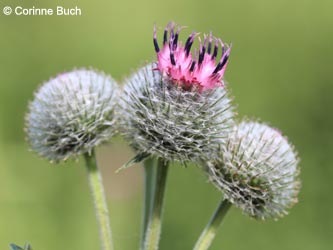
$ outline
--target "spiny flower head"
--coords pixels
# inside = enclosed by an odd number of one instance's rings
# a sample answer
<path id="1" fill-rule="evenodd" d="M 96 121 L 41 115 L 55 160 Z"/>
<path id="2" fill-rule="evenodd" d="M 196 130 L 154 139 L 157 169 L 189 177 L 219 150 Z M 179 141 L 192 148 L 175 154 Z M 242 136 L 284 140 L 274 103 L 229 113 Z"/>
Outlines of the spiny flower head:
<path id="1" fill-rule="evenodd" d="M 158 61 L 157 68 L 163 75 L 169 77 L 172 81 L 186 89 L 195 87 L 201 90 L 208 90 L 223 85 L 222 79 L 227 66 L 231 48 L 224 44 L 221 39 L 213 37 L 211 32 L 210 35 L 204 35 L 204 40 L 202 44 L 200 37 L 199 38 L 200 45 L 198 53 L 195 51 L 193 55 L 191 52 L 191 48 L 195 39 L 198 34 L 194 31 L 187 39 L 184 46 L 178 41 L 181 28 L 172 23 L 169 23 L 164 30 L 163 45 L 160 50 L 157 40 L 156 27 L 154 30 L 154 36 L 153 40 Z M 217 59 L 219 47 L 221 50 L 221 56 L 219 60 Z"/>
<path id="2" fill-rule="evenodd" d="M 80 69 L 61 74 L 42 85 L 35 95 L 34 100 L 30 103 L 29 110 L 26 119 L 26 129 L 28 140 L 33 150 L 42 156 L 52 161 L 57 161 L 65 160 L 72 156 L 77 156 L 82 153 L 90 152 L 92 148 L 110 139 L 116 132 L 115 123 L 116 119 L 115 114 L 115 108 L 118 101 L 119 91 L 117 85 L 111 77 L 93 70 Z"/>
<path id="3" fill-rule="evenodd" d="M 255 122 L 243 122 L 236 126 L 227 143 L 225 149 L 221 150 L 219 158 L 207 164 L 207 169 L 210 179 L 224 194 L 225 198 L 241 209 L 247 214 L 258 219 L 275 218 L 281 217 L 287 213 L 287 209 L 293 205 L 297 200 L 300 184 L 298 178 L 298 161 L 296 153 L 285 137 L 283 137 L 279 131 L 266 125 Z"/>
<path id="4" fill-rule="evenodd" d="M 122 102 L 122 123 L 123 133 L 137 151 L 146 153 L 169 160 L 175 160 L 184 163 L 187 161 L 196 161 L 213 157 L 217 155 L 219 145 L 224 143 L 233 126 L 233 114 L 230 100 L 225 89 L 220 87 L 202 92 L 192 89 L 186 90 L 181 86 L 173 83 L 171 79 L 163 77 L 161 72 L 155 68 L 158 66 L 154 63 L 146 66 L 141 69 L 128 79 L 124 88 L 124 92 Z"/>

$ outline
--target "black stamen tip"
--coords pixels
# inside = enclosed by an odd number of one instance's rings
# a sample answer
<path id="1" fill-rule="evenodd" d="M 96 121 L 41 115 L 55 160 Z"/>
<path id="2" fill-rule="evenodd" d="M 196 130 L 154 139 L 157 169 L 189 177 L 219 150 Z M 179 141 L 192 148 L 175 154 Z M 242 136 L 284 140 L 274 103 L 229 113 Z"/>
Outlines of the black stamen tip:
<path id="1" fill-rule="evenodd" d="M 188 57 L 191 49 L 191 47 L 194 41 L 195 34 L 193 31 L 192 33 L 188 38 L 186 41 L 184 48 L 186 52 L 186 57 Z"/>
<path id="2" fill-rule="evenodd" d="M 208 40 L 209 38 L 208 42 L 207 53 L 210 54 L 211 52 L 212 47 L 212 43 L 213 37 L 212 38 L 212 33 L 211 31 L 209 36 Z"/>
<path id="3" fill-rule="evenodd" d="M 211 47 L 212 43 L 210 40 L 208 44 L 207 53 L 210 54 L 211 52 Z"/>
<path id="4" fill-rule="evenodd" d="M 218 48 L 217 44 L 215 44 L 213 53 L 212 58 L 216 58 L 216 57 L 218 53 Z"/>
<path id="5" fill-rule="evenodd" d="M 205 44 L 202 48 L 201 54 L 202 53 L 204 55 L 206 51 L 206 47 Z"/>
<path id="6" fill-rule="evenodd" d="M 215 74 L 223 68 L 227 62 L 229 57 L 227 54 L 223 59 L 221 63 L 220 61 L 214 70 L 212 74 Z"/>
<path id="7" fill-rule="evenodd" d="M 170 53 L 170 58 L 172 65 L 174 65 L 175 67 L 176 63 L 175 61 L 174 54 L 173 53 Z"/>
<path id="8" fill-rule="evenodd" d="M 186 41 L 184 48 L 186 50 L 189 44 L 191 39 L 191 34 Z"/>
<path id="9" fill-rule="evenodd" d="M 166 29 L 165 28 L 163 39 L 163 45 L 165 45 L 167 41 L 168 34 L 168 30 Z"/>
<path id="10" fill-rule="evenodd" d="M 221 64 L 221 68 L 222 70 L 223 66 L 227 63 L 229 56 L 230 55 L 226 55 L 223 60 Z"/>
<path id="11" fill-rule="evenodd" d="M 174 48 L 177 48 L 178 38 L 179 36 L 178 31 L 175 35 L 173 43 Z"/>
<path id="12" fill-rule="evenodd" d="M 190 68 L 190 71 L 193 72 L 196 62 L 194 61 L 193 61 Z"/>
<path id="13" fill-rule="evenodd" d="M 214 70 L 212 74 L 216 74 L 221 68 L 220 69 L 221 65 L 219 62 L 218 64 Z"/>
<path id="14" fill-rule="evenodd" d="M 192 44 L 193 44 L 193 42 L 191 39 L 187 47 L 186 48 L 186 56 L 188 56 L 190 52 Z"/>
<path id="15" fill-rule="evenodd" d="M 200 54 L 199 53 L 199 58 L 198 62 L 199 66 L 203 61 L 205 52 L 205 48 L 203 46 L 203 48 Z"/>
<path id="16" fill-rule="evenodd" d="M 156 53 L 158 53 L 160 51 L 157 40 L 155 37 L 153 40 Z"/>

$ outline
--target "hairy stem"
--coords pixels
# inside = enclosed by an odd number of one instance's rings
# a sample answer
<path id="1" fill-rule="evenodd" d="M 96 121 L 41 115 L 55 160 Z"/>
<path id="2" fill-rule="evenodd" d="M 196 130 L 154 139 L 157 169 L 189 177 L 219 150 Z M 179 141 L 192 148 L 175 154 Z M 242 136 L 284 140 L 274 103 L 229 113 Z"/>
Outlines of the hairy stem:
<path id="1" fill-rule="evenodd" d="M 113 250 L 113 246 L 111 233 L 111 229 L 109 219 L 109 215 L 103 186 L 102 179 L 101 175 L 98 168 L 94 151 L 89 154 L 89 153 L 84 154 L 84 156 L 88 173 L 88 178 L 95 208 L 96 215 L 98 223 L 101 243 L 102 247 L 101 250 Z"/>
<path id="2" fill-rule="evenodd" d="M 208 250 L 211 244 L 214 239 L 218 229 L 223 220 L 231 205 L 231 203 L 225 199 L 221 201 L 213 215 L 203 231 L 200 236 L 194 248 L 194 250 Z"/>
<path id="3" fill-rule="evenodd" d="M 150 157 L 144 161 L 144 198 L 143 219 L 143 223 L 141 243 L 141 249 L 145 249 L 144 248 L 145 243 L 144 242 L 147 228 L 151 210 L 152 208 L 152 203 L 155 185 L 156 171 L 156 162 L 155 158 L 151 157 Z"/>
<path id="4" fill-rule="evenodd" d="M 162 217 L 164 201 L 164 197 L 166 185 L 168 169 L 168 162 L 163 159 L 159 158 L 157 164 L 156 168 L 155 188 L 154 188 L 152 204 L 151 211 L 149 216 L 148 221 L 145 238 L 144 249 L 147 250 L 157 250 L 160 238 Z"/>

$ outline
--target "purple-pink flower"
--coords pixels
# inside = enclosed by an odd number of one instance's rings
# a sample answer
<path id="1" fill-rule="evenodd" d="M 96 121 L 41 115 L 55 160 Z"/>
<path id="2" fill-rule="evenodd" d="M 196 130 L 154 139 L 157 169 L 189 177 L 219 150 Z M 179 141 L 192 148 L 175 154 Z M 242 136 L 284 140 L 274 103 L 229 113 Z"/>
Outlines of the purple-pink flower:
<path id="1" fill-rule="evenodd" d="M 204 35 L 204 40 L 202 44 L 200 37 L 198 39 L 200 43 L 198 53 L 195 49 L 194 54 L 191 53 L 191 48 L 195 39 L 199 34 L 193 31 L 186 41 L 184 46 L 178 41 L 181 28 L 173 23 L 169 23 L 164 30 L 163 47 L 160 49 L 157 41 L 156 28 L 154 28 L 154 36 L 153 40 L 158 62 L 157 68 L 163 75 L 168 77 L 177 84 L 186 89 L 192 89 L 192 87 L 196 87 L 201 91 L 212 89 L 223 85 L 222 79 L 227 66 L 231 48 L 223 43 L 221 39 L 213 37 L 211 33 L 208 35 Z M 219 48 L 221 51 L 221 55 L 220 60 L 217 60 Z"/>

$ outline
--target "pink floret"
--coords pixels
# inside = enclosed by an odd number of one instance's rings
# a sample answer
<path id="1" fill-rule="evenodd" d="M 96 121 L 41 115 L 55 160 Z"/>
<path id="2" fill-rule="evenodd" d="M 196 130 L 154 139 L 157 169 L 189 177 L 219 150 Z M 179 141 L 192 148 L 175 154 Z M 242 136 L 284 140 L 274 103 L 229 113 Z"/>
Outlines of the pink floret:
<path id="1" fill-rule="evenodd" d="M 154 30 L 154 44 L 158 62 L 157 69 L 165 76 L 169 77 L 175 83 L 180 85 L 186 89 L 198 88 L 200 91 L 209 90 L 223 85 L 222 79 L 227 66 L 231 48 L 225 46 L 220 39 L 213 38 L 211 33 L 209 36 L 205 36 L 203 45 L 199 37 L 200 47 L 199 52 L 192 55 L 191 51 L 191 47 L 197 34 L 193 32 L 188 38 L 184 46 L 178 42 L 180 28 L 178 28 L 175 34 L 175 25 L 170 23 L 166 28 L 164 32 L 163 47 L 159 48 L 156 36 L 156 30 Z M 216 58 L 220 47 L 222 51 L 220 60 L 217 62 Z M 168 35 L 170 36 L 168 40 Z"/>

